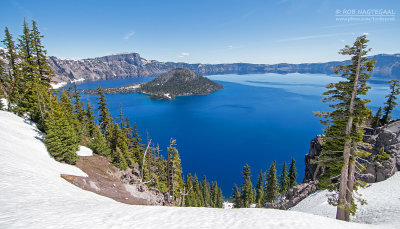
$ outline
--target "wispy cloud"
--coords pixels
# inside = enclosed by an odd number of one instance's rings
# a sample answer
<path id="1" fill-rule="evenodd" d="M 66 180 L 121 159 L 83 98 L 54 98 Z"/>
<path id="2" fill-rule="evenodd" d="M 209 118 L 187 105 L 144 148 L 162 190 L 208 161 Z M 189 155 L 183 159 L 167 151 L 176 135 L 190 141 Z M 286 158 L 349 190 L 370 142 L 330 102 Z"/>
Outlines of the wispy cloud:
<path id="1" fill-rule="evenodd" d="M 123 37 L 124 40 L 129 40 L 135 33 L 136 32 L 132 31 L 130 32 Z"/>
<path id="2" fill-rule="evenodd" d="M 337 33 L 333 34 L 328 34 L 312 35 L 308 36 L 296 37 L 281 39 L 277 40 L 277 42 L 295 41 L 303 40 L 316 39 L 320 38 L 333 37 L 342 35 L 346 35 L 348 33 Z"/>
<path id="3" fill-rule="evenodd" d="M 242 19 L 244 19 L 256 13 L 257 9 L 252 9 L 254 10 L 249 11 L 242 15 Z"/>
<path id="4" fill-rule="evenodd" d="M 367 23 L 363 22 L 365 23 L 350 23 L 334 25 L 320 27 L 326 29 L 334 28 L 349 27 L 358 25 L 369 24 Z"/>
<path id="5" fill-rule="evenodd" d="M 187 52 L 182 52 L 179 56 L 179 58 L 181 58 L 191 55 Z"/>

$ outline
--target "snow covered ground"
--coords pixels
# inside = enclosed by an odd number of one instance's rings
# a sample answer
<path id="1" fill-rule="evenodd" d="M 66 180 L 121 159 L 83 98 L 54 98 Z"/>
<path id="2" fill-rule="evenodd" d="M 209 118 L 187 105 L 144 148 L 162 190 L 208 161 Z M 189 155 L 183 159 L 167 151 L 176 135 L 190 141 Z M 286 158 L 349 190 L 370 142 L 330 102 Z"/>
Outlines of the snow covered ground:
<path id="1" fill-rule="evenodd" d="M 326 217 L 313 215 L 301 212 L 264 209 L 221 209 L 199 208 L 187 208 L 152 206 L 136 206 L 119 203 L 111 199 L 81 189 L 69 183 L 60 177 L 60 174 L 67 174 L 85 176 L 83 172 L 76 167 L 59 163 L 53 160 L 47 152 L 42 140 L 42 134 L 28 121 L 6 112 L 0 110 L 0 228 L 166 228 L 170 229 L 179 228 L 281 228 L 289 229 L 294 228 L 318 229 L 331 228 L 350 228 L 354 229 L 369 228 L 383 228 L 387 226 L 369 225 L 337 221 Z"/>
<path id="2" fill-rule="evenodd" d="M 79 156 L 91 156 L 93 155 L 93 151 L 89 148 L 84 146 L 79 146 L 79 150 L 75 153 Z"/>
<path id="3" fill-rule="evenodd" d="M 385 225 L 385 228 L 400 228 L 400 172 L 397 172 L 391 177 L 384 181 L 371 184 L 371 186 L 365 189 L 360 189 L 359 193 L 361 194 L 363 198 L 367 200 L 367 205 L 359 206 L 356 215 L 352 219 L 353 222 L 361 222 L 371 224 Z M 302 201 L 290 210 L 295 211 L 303 212 L 334 218 L 336 213 L 336 208 L 328 204 L 326 195 L 330 192 L 327 191 L 320 191 L 315 193 Z"/>
<path id="4" fill-rule="evenodd" d="M 58 83 L 52 83 L 50 84 L 53 89 L 58 89 L 68 84 L 65 82 L 60 82 Z"/>

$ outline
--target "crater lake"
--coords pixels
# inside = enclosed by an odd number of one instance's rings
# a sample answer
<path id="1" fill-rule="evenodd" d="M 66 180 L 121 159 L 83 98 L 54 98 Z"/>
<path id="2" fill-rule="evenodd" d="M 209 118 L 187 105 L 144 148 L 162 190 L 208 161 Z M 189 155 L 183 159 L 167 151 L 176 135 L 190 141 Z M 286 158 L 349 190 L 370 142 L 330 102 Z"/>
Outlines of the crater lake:
<path id="1" fill-rule="evenodd" d="M 316 135 L 323 133 L 323 127 L 320 123 L 318 118 L 314 117 L 313 111 L 328 111 L 328 105 L 321 102 L 326 84 L 343 80 L 341 77 L 318 74 L 254 74 L 240 75 L 230 74 L 206 76 L 210 79 L 222 84 L 224 88 L 209 95 L 180 97 L 170 101 L 153 100 L 142 94 L 112 94 L 106 95 L 109 108 L 114 118 L 118 116 L 120 103 L 123 108 L 124 115 L 137 125 L 143 141 L 145 141 L 147 132 L 154 143 L 159 144 L 163 154 L 165 154 L 171 138 L 176 139 L 179 152 L 181 157 L 184 174 L 197 174 L 200 180 L 204 174 L 208 180 L 216 180 L 223 191 L 224 197 L 231 197 L 233 184 L 242 185 L 242 168 L 246 163 L 250 166 L 254 186 L 260 169 L 265 172 L 275 159 L 279 174 L 283 162 L 290 163 L 292 156 L 296 161 L 296 165 L 298 172 L 298 182 L 302 181 L 304 174 L 304 156 L 308 153 L 310 142 Z M 375 114 L 379 106 L 383 106 L 385 96 L 389 91 L 387 80 L 372 77 L 368 84 L 372 87 L 367 96 L 372 102 L 368 104 Z M 154 78 L 149 77 L 87 82 L 83 82 L 77 85 L 79 89 L 93 89 L 100 85 L 104 87 L 119 87 L 130 83 L 141 82 L 146 82 Z M 87 98 L 97 107 L 97 95 L 81 95 L 84 102 Z M 396 109 L 393 114 L 394 118 L 399 117 L 399 113 Z"/>

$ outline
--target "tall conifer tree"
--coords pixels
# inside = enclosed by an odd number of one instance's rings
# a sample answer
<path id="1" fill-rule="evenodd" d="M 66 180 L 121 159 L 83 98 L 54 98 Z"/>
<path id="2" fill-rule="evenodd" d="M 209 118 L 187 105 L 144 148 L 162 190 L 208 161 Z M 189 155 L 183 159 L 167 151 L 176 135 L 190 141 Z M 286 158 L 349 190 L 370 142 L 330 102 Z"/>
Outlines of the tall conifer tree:
<path id="1" fill-rule="evenodd" d="M 264 191 L 264 183 L 265 181 L 264 176 L 262 172 L 262 170 L 260 170 L 260 172 L 258 176 L 258 179 L 256 187 L 256 197 L 255 201 L 258 207 L 261 207 L 263 203 Z"/>
<path id="2" fill-rule="evenodd" d="M 264 202 L 273 202 L 278 199 L 279 192 L 277 175 L 276 166 L 276 162 L 274 161 L 271 165 L 267 173 L 267 177 L 266 181 L 264 197 Z"/>
<path id="3" fill-rule="evenodd" d="M 242 172 L 244 181 L 241 187 L 242 194 L 241 192 L 241 194 L 243 207 L 248 208 L 253 202 L 253 189 L 251 179 L 251 173 L 250 168 L 247 163 L 244 167 Z"/>
<path id="4" fill-rule="evenodd" d="M 234 207 L 237 208 L 241 208 L 243 207 L 241 194 L 239 189 L 236 184 L 235 184 L 233 188 L 233 192 L 232 196 L 234 204 Z"/>
<path id="5" fill-rule="evenodd" d="M 13 107 L 12 108 L 11 104 L 18 104 L 19 97 L 22 92 L 22 86 L 19 81 L 20 75 L 20 71 L 18 61 L 17 63 L 18 57 L 18 52 L 17 54 L 15 43 L 7 27 L 5 27 L 5 39 L 1 42 L 6 46 L 6 51 L 2 55 L 7 62 L 9 67 L 8 72 L 2 72 L 4 73 L 1 78 L 1 89 L 4 96 L 8 101 L 8 110 L 11 111 Z"/>
<path id="6" fill-rule="evenodd" d="M 295 165 L 296 161 L 292 158 L 289 169 L 288 180 L 289 181 L 288 184 L 288 190 L 292 188 L 297 185 L 297 170 Z"/>
<path id="7" fill-rule="evenodd" d="M 284 163 L 281 170 L 281 175 L 279 177 L 279 187 L 280 187 L 279 191 L 282 196 L 285 196 L 290 186 L 290 182 L 289 175 L 287 171 L 286 161 Z M 291 169 L 295 171 L 295 168 Z M 296 178 L 293 179 L 296 180 Z"/>
<path id="8" fill-rule="evenodd" d="M 400 93 L 400 85 L 398 80 L 392 80 L 387 82 L 390 84 L 390 94 L 389 94 L 385 97 L 388 98 L 386 102 L 385 102 L 384 113 L 382 119 L 382 123 L 385 124 L 390 123 L 388 122 L 392 119 L 391 114 L 394 108 L 397 104 L 396 99 L 397 101 L 397 95 L 399 95 Z"/>
<path id="9" fill-rule="evenodd" d="M 371 77 L 367 72 L 373 71 L 375 60 L 369 60 L 366 56 L 368 52 L 366 34 L 357 38 L 352 47 L 347 45 L 344 49 L 340 50 L 340 54 L 351 56 L 350 64 L 338 66 L 335 71 L 336 75 L 340 73 L 347 80 L 336 83 L 327 84 L 328 91 L 323 94 L 329 96 L 323 99 L 323 102 L 330 102 L 331 112 L 316 113 L 316 115 L 327 119 L 321 122 L 326 125 L 323 150 L 321 155 L 318 159 L 319 163 L 326 168 L 324 173 L 320 178 L 320 188 L 326 188 L 338 192 L 339 195 L 330 197 L 330 203 L 337 206 L 337 219 L 350 221 L 350 213 L 354 213 L 356 209 L 353 190 L 363 182 L 356 181 L 354 175 L 356 171 L 359 171 L 365 167 L 357 163 L 357 157 L 364 157 L 369 154 L 357 148 L 358 142 L 362 142 L 363 134 L 363 128 L 366 118 L 370 116 L 370 111 L 366 105 L 370 101 L 361 97 L 366 94 L 370 87 L 367 85 L 366 80 Z"/>
<path id="10" fill-rule="evenodd" d="M 108 105 L 105 97 L 104 90 L 98 84 L 97 93 L 98 97 L 99 95 L 98 102 L 98 109 L 100 113 L 99 117 L 98 118 L 99 124 L 103 134 L 107 141 L 110 142 L 112 137 L 112 133 L 113 123 L 111 115 L 108 109 Z"/>

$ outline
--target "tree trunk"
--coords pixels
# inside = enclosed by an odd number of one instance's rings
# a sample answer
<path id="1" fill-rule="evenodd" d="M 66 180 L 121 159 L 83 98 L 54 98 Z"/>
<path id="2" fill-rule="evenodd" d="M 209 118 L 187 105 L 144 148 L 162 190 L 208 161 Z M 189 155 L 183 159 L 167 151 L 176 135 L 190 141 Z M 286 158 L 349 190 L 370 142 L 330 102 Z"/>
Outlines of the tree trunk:
<path id="1" fill-rule="evenodd" d="M 350 148 L 351 140 L 347 140 L 345 144 L 345 145 L 343 153 L 344 160 L 344 164 L 341 171 L 341 175 L 339 189 L 338 204 L 337 208 L 336 219 L 343 220 L 347 219 L 346 218 L 346 208 L 347 204 L 346 200 L 347 192 L 348 175 L 350 152 Z M 348 119 L 352 121 L 352 118 Z"/>
<path id="2" fill-rule="evenodd" d="M 350 137 L 351 132 L 353 124 L 354 104 L 355 99 L 357 94 L 357 90 L 360 73 L 361 63 L 361 58 L 363 53 L 362 49 L 363 44 L 361 43 L 358 48 L 358 54 L 356 71 L 354 81 L 349 108 L 349 116 L 347 124 L 345 133 L 350 139 L 346 140 L 344 147 L 343 155 L 344 159 L 344 164 L 342 168 L 339 188 L 338 205 L 337 210 L 336 219 L 348 221 L 349 219 L 345 216 L 350 213 L 348 212 L 350 205 L 351 207 L 351 203 L 347 202 L 348 189 L 349 171 L 350 169 L 353 177 L 354 175 L 354 168 L 351 171 L 349 161 L 350 157 L 350 153 L 352 145 L 352 141 Z M 353 195 L 350 192 L 349 195 Z"/>
<path id="3" fill-rule="evenodd" d="M 349 164 L 349 168 L 348 172 L 349 172 L 348 176 L 347 187 L 346 201 L 349 207 L 352 207 L 353 197 L 354 184 L 355 180 L 354 174 L 355 168 L 355 161 L 351 161 Z M 350 211 L 346 211 L 345 217 L 345 221 L 350 221 Z"/>

